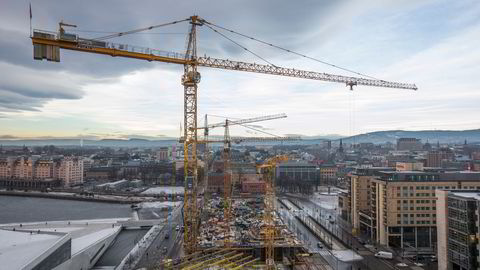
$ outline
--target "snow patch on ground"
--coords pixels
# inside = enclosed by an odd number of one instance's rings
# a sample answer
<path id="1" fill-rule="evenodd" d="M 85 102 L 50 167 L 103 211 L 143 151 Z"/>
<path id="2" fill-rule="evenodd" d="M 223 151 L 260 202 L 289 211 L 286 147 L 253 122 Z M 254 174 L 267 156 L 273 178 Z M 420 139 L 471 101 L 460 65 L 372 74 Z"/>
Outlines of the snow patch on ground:
<path id="1" fill-rule="evenodd" d="M 314 193 L 311 199 L 314 203 L 321 207 L 325 209 L 333 209 L 337 208 L 338 202 L 338 195 L 335 193 L 330 193 L 330 194 L 323 192 L 319 193 Z"/>
<path id="2" fill-rule="evenodd" d="M 184 187 L 176 186 L 164 186 L 162 187 L 156 187 L 150 188 L 141 193 L 142 194 L 150 195 L 159 194 L 183 194 L 184 192 Z"/>
<path id="3" fill-rule="evenodd" d="M 332 254 L 338 259 L 341 261 L 345 262 L 358 261 L 363 259 L 363 257 L 359 255 L 355 252 L 351 250 L 332 250 Z"/>
<path id="4" fill-rule="evenodd" d="M 181 204 L 181 202 L 180 201 L 174 202 L 168 201 L 164 201 L 166 202 L 144 202 L 139 205 L 143 208 L 160 208 L 175 207 Z"/>

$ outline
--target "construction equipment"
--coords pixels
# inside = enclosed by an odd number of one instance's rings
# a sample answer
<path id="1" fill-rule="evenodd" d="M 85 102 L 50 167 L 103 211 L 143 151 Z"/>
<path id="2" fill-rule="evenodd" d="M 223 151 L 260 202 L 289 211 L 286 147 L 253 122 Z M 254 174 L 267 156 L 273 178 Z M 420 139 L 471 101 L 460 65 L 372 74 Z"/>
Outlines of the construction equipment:
<path id="1" fill-rule="evenodd" d="M 278 155 L 265 161 L 264 164 L 257 166 L 257 169 L 263 170 L 264 180 L 266 184 L 265 197 L 264 221 L 265 227 L 265 249 L 266 263 L 267 269 L 274 269 L 274 250 L 275 230 L 275 225 L 273 215 L 275 208 L 274 204 L 275 202 L 275 188 L 274 184 L 275 174 L 275 168 L 277 164 L 288 161 L 288 156 L 282 155 Z"/>
<path id="2" fill-rule="evenodd" d="M 258 120 L 250 119 L 234 121 L 230 122 L 230 120 L 226 119 L 224 125 L 225 132 L 224 133 L 223 162 L 224 160 L 224 214 L 225 234 L 230 236 L 230 225 L 232 210 L 232 190 L 233 192 L 232 183 L 232 173 L 230 165 L 231 159 L 231 144 L 232 140 L 230 137 L 229 129 L 230 123 L 238 124 L 249 123 L 268 120 L 273 119 L 286 117 L 286 115 L 283 114 L 275 116 L 258 118 L 256 119 Z M 225 238 L 224 242 L 226 247 L 229 247 L 231 242 L 229 238 Z M 262 138 L 254 138 L 250 140 L 260 140 Z M 273 139 L 279 141 L 278 137 L 273 137 Z M 292 140 L 295 138 L 291 138 Z"/>
<path id="3" fill-rule="evenodd" d="M 223 148 L 222 157 L 224 164 L 224 221 L 224 236 L 225 234 L 224 246 L 229 247 L 231 243 L 229 238 L 230 234 L 230 225 L 232 210 L 232 173 L 230 164 L 231 162 L 231 143 L 254 142 L 281 141 L 296 141 L 301 140 L 300 137 L 279 137 L 281 136 L 273 137 L 230 137 L 229 129 L 230 123 L 234 123 L 236 125 L 242 125 L 240 124 L 283 118 L 287 116 L 283 114 L 261 117 L 232 121 L 226 119 L 225 122 L 205 126 L 210 128 L 223 126 L 225 130 L 224 133 L 224 137 L 223 141 L 207 140 L 198 140 L 197 143 L 216 143 L 223 142 L 224 146 Z M 206 136 L 208 136 L 208 132 L 205 132 Z M 204 129 L 208 131 L 208 128 Z"/>
<path id="4" fill-rule="evenodd" d="M 204 152 L 205 168 L 205 172 L 204 191 L 204 204 L 207 204 L 210 200 L 210 193 L 208 187 L 209 177 L 209 173 L 212 159 L 211 158 L 209 145 L 208 140 L 209 135 L 208 124 L 208 118 L 206 113 L 204 123 L 205 126 L 204 129 L 204 138 L 205 138 L 207 142 L 205 143 Z"/>
<path id="5" fill-rule="evenodd" d="M 218 127 L 223 127 L 225 131 L 223 144 L 224 146 L 222 156 L 224 163 L 224 222 L 226 226 L 225 231 L 226 235 L 230 233 L 229 227 L 231 212 L 231 208 L 232 200 L 231 202 L 232 186 L 231 180 L 232 174 L 230 168 L 230 149 L 232 140 L 229 134 L 229 126 L 234 125 L 241 125 L 258 122 L 283 118 L 288 116 L 284 113 L 280 114 L 270 115 L 258 117 L 236 120 L 226 120 L 222 122 L 208 125 L 208 118 L 205 114 L 205 126 L 197 129 L 204 129 L 205 147 L 206 158 L 205 159 L 208 167 L 209 161 L 209 156 L 208 142 L 209 130 Z M 271 138 L 234 138 L 234 142 L 237 144 L 244 141 L 251 141 L 268 140 Z M 204 203 L 208 202 L 207 198 L 209 197 L 208 186 L 208 168 L 207 169 L 204 187 L 205 187 L 204 194 Z M 225 241 L 227 247 L 230 241 Z M 293 140 L 295 138 L 289 138 Z"/>
<path id="6" fill-rule="evenodd" d="M 220 127 L 227 128 L 227 126 L 236 125 L 240 125 L 270 120 L 284 118 L 288 116 L 283 113 L 281 114 L 270 115 L 264 116 L 244 119 L 223 121 L 219 123 L 212 124 L 208 124 L 208 118 L 207 113 L 205 116 L 204 127 L 198 127 L 197 129 L 204 129 L 204 140 L 205 146 L 204 151 L 204 157 L 207 167 L 205 174 L 204 193 L 204 201 L 207 203 L 210 195 L 208 191 L 208 181 L 210 160 L 209 137 L 209 130 L 215 128 Z M 237 138 L 233 141 L 238 144 L 243 141 L 241 138 Z M 224 144 L 228 139 L 224 138 Z M 228 141 L 232 142 L 229 138 Z"/>
<path id="7" fill-rule="evenodd" d="M 181 82 L 184 88 L 184 168 L 185 172 L 184 217 L 185 232 L 184 237 L 185 252 L 189 254 L 196 250 L 199 221 L 197 215 L 197 86 L 200 81 L 200 73 L 196 70 L 199 66 L 231 70 L 251 72 L 300 78 L 341 83 L 345 84 L 351 88 L 356 85 L 361 85 L 415 90 L 418 88 L 413 84 L 390 82 L 374 79 L 336 75 L 281 67 L 271 64 L 266 65 L 228 60 L 208 57 L 197 57 L 197 27 L 204 25 L 218 33 L 214 28 L 218 26 L 195 15 L 182 20 L 138 29 L 126 32 L 122 32 L 95 39 L 82 38 L 74 34 L 65 33 L 64 26 L 70 26 L 64 23 L 59 25 L 59 31 L 55 33 L 35 29 L 31 37 L 34 48 L 34 59 L 46 59 L 50 61 L 60 61 L 59 48 L 63 49 L 130 58 L 152 61 L 156 61 L 183 65 L 184 71 Z M 175 24 L 188 21 L 191 26 L 188 34 L 186 54 L 162 51 L 148 48 L 140 48 L 129 45 L 106 42 L 104 40 Z"/>

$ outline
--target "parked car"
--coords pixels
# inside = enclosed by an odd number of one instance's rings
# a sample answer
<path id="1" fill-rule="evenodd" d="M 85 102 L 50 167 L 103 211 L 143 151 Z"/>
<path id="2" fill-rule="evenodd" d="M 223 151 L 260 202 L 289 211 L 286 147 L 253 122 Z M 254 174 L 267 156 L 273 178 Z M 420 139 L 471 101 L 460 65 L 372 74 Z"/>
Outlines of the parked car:
<path id="1" fill-rule="evenodd" d="M 323 247 L 323 246 L 321 242 L 318 242 L 317 245 L 318 248 L 322 249 Z"/>
<path id="2" fill-rule="evenodd" d="M 377 252 L 374 256 L 378 258 L 387 259 L 393 259 L 393 254 L 390 252 L 382 251 L 378 251 L 380 252 Z"/>

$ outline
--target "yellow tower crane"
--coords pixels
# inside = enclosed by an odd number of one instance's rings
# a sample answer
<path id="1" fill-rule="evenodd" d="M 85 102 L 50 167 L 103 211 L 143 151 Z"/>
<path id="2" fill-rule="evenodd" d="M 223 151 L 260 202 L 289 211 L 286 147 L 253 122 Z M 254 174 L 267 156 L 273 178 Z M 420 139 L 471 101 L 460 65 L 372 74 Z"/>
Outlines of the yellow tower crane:
<path id="1" fill-rule="evenodd" d="M 208 57 L 197 57 L 197 27 L 204 26 L 232 41 L 220 31 L 226 31 L 246 37 L 247 36 L 217 25 L 195 15 L 182 20 L 118 33 L 95 39 L 83 38 L 65 31 L 64 26 L 71 26 L 62 22 L 57 32 L 34 30 L 31 37 L 34 48 L 34 59 L 40 60 L 45 59 L 56 62 L 60 61 L 60 48 L 70 50 L 151 61 L 156 61 L 183 65 L 184 71 L 181 82 L 184 89 L 184 166 L 185 170 L 184 219 L 185 230 L 184 239 L 185 253 L 190 254 L 196 250 L 199 222 L 197 214 L 197 153 L 196 149 L 197 141 L 197 86 L 200 81 L 200 74 L 197 70 L 198 67 L 206 67 L 267 74 L 341 83 L 345 84 L 351 88 L 356 85 L 361 85 L 416 90 L 417 88 L 414 84 L 391 82 L 370 78 L 355 77 L 338 75 L 281 67 L 271 64 L 259 64 Z M 187 41 L 187 48 L 185 53 L 168 52 L 147 48 L 141 48 L 129 45 L 106 42 L 106 39 L 123 36 L 179 23 L 188 21 L 190 25 Z M 254 38 L 249 37 L 251 39 L 302 57 L 308 57 Z M 242 48 L 252 53 L 246 48 L 242 46 Z"/>

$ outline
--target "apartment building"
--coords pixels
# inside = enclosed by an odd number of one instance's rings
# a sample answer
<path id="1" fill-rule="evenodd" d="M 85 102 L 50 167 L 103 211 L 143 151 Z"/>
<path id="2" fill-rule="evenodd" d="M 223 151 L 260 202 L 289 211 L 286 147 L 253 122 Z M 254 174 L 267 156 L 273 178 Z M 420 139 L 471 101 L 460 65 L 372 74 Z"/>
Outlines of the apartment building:
<path id="1" fill-rule="evenodd" d="M 14 160 L 12 170 L 11 168 L 12 176 L 13 178 L 18 179 L 29 179 L 33 178 L 34 172 L 33 164 L 33 160 L 30 158 L 21 157 L 19 158 Z"/>
<path id="2" fill-rule="evenodd" d="M 462 190 L 450 191 L 436 190 L 437 204 L 437 217 L 438 245 L 439 247 L 437 251 L 438 257 L 438 269 L 441 270 L 453 269 L 466 270 L 480 269 L 480 258 L 479 254 L 480 250 L 479 238 L 480 220 L 479 222 L 480 210 L 480 190 Z"/>
<path id="3" fill-rule="evenodd" d="M 70 186 L 83 183 L 83 162 L 82 158 L 76 157 L 60 157 L 56 158 L 35 156 L 27 157 L 21 156 L 19 157 L 10 157 L 0 160 L 0 186 L 9 187 L 18 187 L 31 188 L 51 186 L 57 184 L 57 180 L 61 181 L 63 185 Z"/>
<path id="4" fill-rule="evenodd" d="M 358 170 L 350 175 L 350 185 L 351 207 L 350 212 L 351 222 L 354 228 L 371 238 L 373 242 L 388 246 L 400 248 L 415 248 L 436 249 L 437 241 L 436 220 L 436 190 L 480 189 L 480 172 L 436 172 L 414 171 L 386 171 L 378 169 Z"/>
<path id="5" fill-rule="evenodd" d="M 0 159 L 0 179 L 2 179 L 11 178 L 12 174 L 11 169 L 12 171 L 13 165 L 14 164 L 12 164 L 14 160 L 10 158 L 6 158 L 4 159 Z"/>
<path id="6" fill-rule="evenodd" d="M 39 160 L 35 163 L 34 178 L 39 179 L 47 179 L 56 178 L 57 175 L 54 175 L 57 173 L 56 166 L 57 164 L 52 160 Z"/>
<path id="7" fill-rule="evenodd" d="M 83 162 L 82 158 L 74 157 L 66 157 L 61 160 L 60 165 L 58 172 L 58 178 L 63 181 L 64 186 L 72 186 L 84 183 L 83 182 Z"/>

